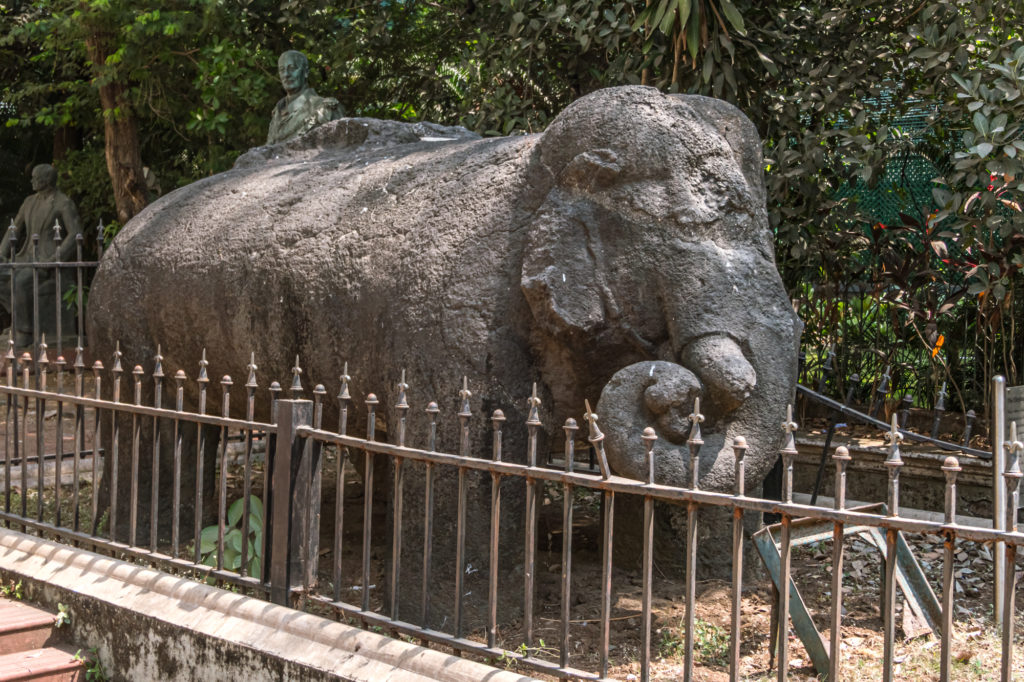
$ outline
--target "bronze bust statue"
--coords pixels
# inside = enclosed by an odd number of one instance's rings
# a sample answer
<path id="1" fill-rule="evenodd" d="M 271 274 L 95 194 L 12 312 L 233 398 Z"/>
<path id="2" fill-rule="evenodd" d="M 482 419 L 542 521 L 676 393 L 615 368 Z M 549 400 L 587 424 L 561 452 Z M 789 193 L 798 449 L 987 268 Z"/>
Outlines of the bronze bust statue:
<path id="1" fill-rule="evenodd" d="M 76 252 L 76 238 L 82 231 L 78 212 L 73 200 L 56 188 L 57 171 L 50 164 L 41 164 L 34 167 L 32 173 L 32 188 L 36 192 L 26 198 L 7 232 L 0 243 L 0 262 L 41 263 L 72 260 Z M 13 331 L 16 345 L 23 348 L 32 342 L 33 324 L 33 269 L 29 267 L 0 268 L 0 309 L 8 318 L 5 324 L 9 324 L 12 311 L 11 293 L 12 273 L 14 277 L 16 327 Z M 53 340 L 56 330 L 56 310 L 57 300 L 63 292 L 56 292 L 55 270 L 51 268 L 38 268 L 40 325 L 40 332 Z M 63 332 L 71 332 L 74 327 L 69 323 L 63 325 Z M 15 253 L 11 253 L 11 237 L 15 237 Z M 55 225 L 60 225 L 60 240 L 55 235 Z M 64 287 L 73 283 L 70 276 L 64 279 Z M 33 239 L 37 234 L 39 243 L 33 248 Z"/>
<path id="2" fill-rule="evenodd" d="M 345 114 L 337 99 L 320 97 L 307 83 L 309 70 L 308 59 L 301 52 L 290 50 L 283 53 L 279 58 L 278 69 L 282 85 L 286 92 L 286 96 L 280 99 L 274 108 L 268 132 L 267 145 L 286 141 L 305 133 L 323 123 L 340 118 Z"/>

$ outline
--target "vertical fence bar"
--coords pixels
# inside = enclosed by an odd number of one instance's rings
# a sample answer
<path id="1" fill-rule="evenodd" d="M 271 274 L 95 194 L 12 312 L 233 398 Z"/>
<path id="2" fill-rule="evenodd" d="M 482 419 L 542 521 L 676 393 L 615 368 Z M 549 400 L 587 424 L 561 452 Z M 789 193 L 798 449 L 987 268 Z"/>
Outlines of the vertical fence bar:
<path id="1" fill-rule="evenodd" d="M 341 588 L 343 561 L 345 487 L 346 483 L 345 465 L 348 457 L 348 448 L 339 447 L 337 457 L 335 518 L 333 567 L 334 601 L 338 602 L 341 598 Z M 340 380 L 340 389 L 337 397 L 339 402 L 338 434 L 347 436 L 348 413 L 351 396 L 349 390 L 349 384 L 351 377 L 348 373 L 348 365 L 346 361 Z"/>
<path id="2" fill-rule="evenodd" d="M 73 474 L 74 483 L 72 491 L 72 529 L 77 532 L 80 526 L 80 493 L 79 489 L 81 484 L 80 471 L 80 462 L 84 448 L 85 438 L 85 432 L 84 405 L 75 405 L 74 430 L 74 451 Z M 83 356 L 84 350 L 79 339 L 76 344 L 76 355 L 73 365 L 75 380 L 74 394 L 78 397 L 84 396 L 84 361 Z M 92 457 L 94 461 L 98 456 L 98 447 L 93 446 Z"/>
<path id="3" fill-rule="evenodd" d="M 830 637 L 829 660 L 830 666 L 829 679 L 836 682 L 840 679 L 842 634 L 841 629 L 843 593 L 844 523 L 834 521 L 833 528 L 832 574 L 831 586 L 832 600 L 830 615 Z M 834 508 L 842 511 L 845 507 L 847 475 L 847 470 L 851 457 L 847 448 L 839 445 L 833 456 L 835 465 Z"/>
<path id="4" fill-rule="evenodd" d="M 152 421 L 151 462 L 150 536 L 150 550 L 156 553 L 158 546 L 160 483 L 160 445 L 159 418 L 154 416 Z M 161 349 L 158 344 L 154 368 L 152 375 L 154 383 L 153 406 L 157 409 L 162 409 L 162 384 L 164 376 L 162 361 Z"/>
<path id="5" fill-rule="evenodd" d="M 615 495 L 613 491 L 604 491 L 603 496 L 602 545 L 601 610 L 600 661 L 600 670 L 602 678 L 608 676 L 610 644 L 611 602 L 611 584 L 613 564 L 613 531 Z"/>
<path id="6" fill-rule="evenodd" d="M 363 537 L 362 556 L 362 611 L 368 611 L 370 604 L 369 599 L 371 558 L 373 494 L 374 490 L 374 453 L 367 449 L 364 454 L 365 458 L 364 489 Z M 375 410 L 379 402 L 374 394 L 370 392 L 365 400 L 368 412 L 367 431 L 367 441 L 375 442 Z"/>
<path id="7" fill-rule="evenodd" d="M 393 514 L 390 598 L 391 604 L 391 620 L 399 620 L 399 597 L 400 588 L 399 573 L 401 569 L 403 507 L 404 491 L 404 483 L 403 458 L 393 458 L 394 471 L 393 492 Z M 406 443 L 407 413 L 410 408 L 406 394 L 408 386 L 405 380 L 405 371 L 403 368 L 398 386 L 398 396 L 395 407 L 398 414 L 398 446 L 404 448 Z"/>
<path id="8" fill-rule="evenodd" d="M 10 342 L 13 348 L 17 334 L 18 326 L 18 321 L 16 304 L 17 296 L 17 279 L 18 269 L 16 260 L 18 237 L 17 239 L 18 231 L 13 219 L 8 229 L 8 234 L 10 249 L 7 260 L 10 265 L 9 269 L 10 275 L 10 290 L 9 309 L 11 313 Z M 17 366 L 14 371 L 17 373 Z"/>
<path id="9" fill-rule="evenodd" d="M 992 448 L 993 494 L 993 529 L 1005 531 L 1006 507 L 1005 487 L 1000 479 L 1001 473 L 1005 471 L 1005 461 L 1004 440 L 1006 431 L 1005 412 L 1006 380 L 1002 375 L 992 377 L 992 426 L 990 438 Z M 1004 599 L 1003 588 L 1005 581 L 1004 571 L 1005 561 L 1005 542 L 998 541 L 993 544 L 993 601 L 994 619 L 997 626 L 1001 626 L 1003 622 L 1003 605 Z"/>
<path id="10" fill-rule="evenodd" d="M 499 543 L 501 508 L 501 475 L 492 471 L 490 522 L 488 598 L 488 618 L 487 639 L 489 648 L 497 647 L 497 618 L 499 551 Z M 502 461 L 502 426 L 506 419 L 502 411 L 498 409 L 492 413 L 492 428 L 493 432 L 492 449 L 492 461 L 498 462 Z"/>
<path id="11" fill-rule="evenodd" d="M 97 535 L 99 522 L 98 511 L 100 478 L 99 463 L 99 455 L 101 444 L 101 434 L 102 416 L 98 406 L 94 411 L 93 419 L 92 456 L 91 468 L 92 472 L 92 494 L 90 534 Z M 102 393 L 101 389 L 103 365 L 99 359 L 93 363 L 92 370 L 94 377 L 94 400 L 101 400 Z M 104 453 L 104 460 L 107 454 Z"/>
<path id="12" fill-rule="evenodd" d="M 886 530 L 885 581 L 883 588 L 883 682 L 890 682 L 894 679 L 895 639 L 895 611 L 897 530 L 890 528 Z M 884 463 L 888 471 L 888 515 L 895 517 L 899 516 L 899 481 L 900 469 L 903 465 L 898 444 L 904 439 L 899 431 L 897 415 L 893 415 L 890 430 L 887 437 L 890 443 L 888 455 Z"/>
<path id="13" fill-rule="evenodd" d="M 651 618 L 653 551 L 653 498 L 645 494 L 643 511 L 642 588 L 641 610 L 642 615 L 641 636 L 641 659 L 640 663 L 641 671 L 641 682 L 648 682 L 650 678 Z"/>
<path id="14" fill-rule="evenodd" d="M 454 616 L 454 631 L 457 638 L 462 638 L 465 561 L 466 509 L 468 491 L 465 467 L 458 467 L 458 491 L 456 533 L 456 561 Z M 467 459 L 470 453 L 469 430 L 469 420 L 472 416 L 469 399 L 472 395 L 468 388 L 468 380 L 464 375 L 463 386 L 459 393 L 461 408 L 458 414 L 460 425 L 460 456 Z"/>
<path id="15" fill-rule="evenodd" d="M 19 461 L 21 472 L 21 517 L 27 517 L 28 480 L 27 473 L 28 468 L 27 464 L 29 457 L 27 440 L 28 428 L 29 399 L 27 395 L 22 400 L 22 410 L 23 420 L 21 436 L 23 454 Z M 22 387 L 27 390 L 30 388 L 29 379 L 32 357 L 28 351 L 21 355 Z M 22 526 L 23 533 L 26 527 Z"/>
<path id="16" fill-rule="evenodd" d="M 203 505 L 205 438 L 203 425 L 197 423 L 196 432 L 195 494 L 194 498 L 193 529 L 194 546 L 193 551 L 193 561 L 197 564 L 202 564 L 201 547 L 201 535 L 203 519 Z M 207 372 L 208 362 L 206 358 L 206 349 L 204 348 L 201 356 L 199 373 L 197 379 L 199 386 L 199 394 L 198 413 L 203 416 L 206 412 L 207 392 L 209 380 Z"/>
<path id="17" fill-rule="evenodd" d="M 740 678 L 741 620 L 742 610 L 742 581 L 744 557 L 743 546 L 743 529 L 744 513 L 742 508 L 733 506 L 732 593 L 730 627 L 730 682 L 737 682 Z M 737 436 L 733 442 L 734 464 L 734 494 L 738 497 L 745 497 L 745 456 L 748 446 L 745 437 Z"/>
<path id="18" fill-rule="evenodd" d="M 307 593 L 318 584 L 319 556 L 319 522 L 322 511 L 323 454 L 324 442 L 313 437 L 309 442 L 303 458 L 302 485 L 308 480 L 308 494 L 299 500 L 305 502 L 304 514 L 305 542 L 302 551 L 307 558 L 303 580 L 303 589 Z M 326 387 L 318 383 L 313 388 L 313 429 L 322 431 L 324 400 L 327 394 Z"/>
<path id="19" fill-rule="evenodd" d="M 778 660 L 777 679 L 781 682 L 788 680 L 788 643 L 791 559 L 791 526 L 792 520 L 789 514 L 783 513 L 781 517 L 780 550 L 780 566 L 778 640 L 777 638 Z M 780 452 L 783 470 L 783 501 L 788 504 L 792 503 L 793 485 L 793 461 L 797 453 L 794 436 L 794 431 L 799 427 L 792 419 L 792 405 L 788 405 L 786 421 L 782 424 L 786 440 Z"/>
<path id="20" fill-rule="evenodd" d="M 650 678 L 651 636 L 651 611 L 653 571 L 653 497 L 645 494 L 643 504 L 643 522 L 641 594 L 641 654 L 640 669 L 642 682 L 648 682 Z M 646 484 L 649 486 L 654 484 L 654 463 L 653 448 L 656 438 L 653 428 L 646 427 L 642 436 L 645 447 L 645 458 L 647 477 Z"/>
<path id="21" fill-rule="evenodd" d="M 600 658 L 601 677 L 607 677 L 609 664 L 611 608 L 611 585 L 613 562 L 614 492 L 606 490 L 603 494 L 602 543 L 601 613 Z M 585 401 L 586 412 L 585 417 L 589 427 L 588 440 L 591 445 L 591 452 L 596 456 L 603 480 L 610 476 L 605 475 L 609 470 L 603 444 L 604 435 L 597 426 L 598 416 L 590 410 L 589 402 Z M 593 468 L 592 463 L 589 468 Z"/>
<path id="22" fill-rule="evenodd" d="M 109 536 L 111 540 L 116 540 L 117 531 L 118 507 L 119 449 L 119 439 L 120 427 L 118 410 L 115 408 L 110 410 L 111 422 L 111 464 L 110 469 L 111 475 L 109 521 Z M 122 356 L 118 340 L 114 356 L 114 363 L 111 371 L 112 375 L 113 403 L 120 403 L 121 375 L 123 371 L 121 361 Z"/>
<path id="23" fill-rule="evenodd" d="M 432 545 L 433 523 L 434 468 L 433 462 L 426 462 L 425 467 L 424 490 L 424 527 L 423 550 L 423 581 L 421 595 L 421 619 L 422 627 L 426 629 L 430 628 L 430 590 L 432 583 Z M 428 450 L 432 452 L 436 450 L 437 423 L 439 407 L 435 401 L 431 401 L 425 409 L 430 421 L 430 427 L 428 441 Z"/>
<path id="24" fill-rule="evenodd" d="M 267 527 L 271 496 L 271 478 L 274 465 L 274 458 L 276 454 L 277 433 L 268 435 L 265 456 L 263 486 L 264 523 Z M 264 532 L 263 537 L 263 558 L 260 580 L 265 583 L 270 580 L 269 565 L 269 559 L 271 551 L 271 541 L 269 532 Z M 272 381 L 268 388 L 271 398 L 270 412 L 271 416 L 271 423 L 276 424 L 281 390 L 280 382 Z"/>
<path id="25" fill-rule="evenodd" d="M 565 482 L 563 486 L 562 550 L 561 571 L 561 591 L 560 666 L 564 668 L 568 667 L 571 602 L 570 602 L 572 562 L 573 509 L 574 487 L 571 483 Z M 571 473 L 573 470 L 575 453 L 575 434 L 578 428 L 577 422 L 569 417 L 563 427 L 565 434 L 564 457 L 564 470 Z"/>
<path id="26" fill-rule="evenodd" d="M 692 681 L 694 658 L 696 591 L 698 515 L 698 505 L 690 501 L 687 505 L 686 571 L 686 626 L 684 640 L 684 682 Z M 687 442 L 690 455 L 690 463 L 691 489 L 695 491 L 700 489 L 700 450 L 703 444 L 700 425 L 705 420 L 700 411 L 700 397 L 694 399 L 693 411 L 688 417 L 691 427 Z"/>
<path id="27" fill-rule="evenodd" d="M 5 396 L 6 410 L 4 452 L 4 511 L 10 514 L 12 492 L 11 469 L 12 458 L 19 458 L 17 400 L 8 392 Z M 5 356 L 6 387 L 11 388 L 15 386 L 15 360 L 13 334 L 13 327 L 8 342 L 8 350 Z M 6 527 L 10 527 L 9 521 Z"/>
<path id="28" fill-rule="evenodd" d="M 40 235 L 36 233 L 31 235 L 32 283 L 33 316 L 32 325 L 32 347 L 38 356 L 40 337 L 39 285 L 38 247 Z M 39 378 L 37 374 L 36 381 L 36 388 L 39 388 Z"/>
<path id="29" fill-rule="evenodd" d="M 1001 665 L 1001 682 L 1013 682 L 1013 659 L 1014 631 L 1016 616 L 1015 604 L 1016 588 L 1016 559 L 1017 545 L 1007 543 L 1005 550 L 1005 560 L 1003 596 L 1002 648 Z M 1024 443 L 1018 440 L 1016 422 L 1010 422 L 1010 441 L 1004 444 L 1006 449 L 1006 469 L 1003 475 L 1006 488 L 1006 506 L 1005 531 L 1017 532 L 1017 511 L 1019 504 L 1019 488 L 1022 475 L 1020 460 L 1021 455 L 1024 451 Z"/>
<path id="30" fill-rule="evenodd" d="M 242 537 L 240 565 L 240 576 L 250 576 L 249 565 L 253 557 L 249 556 L 250 517 L 251 513 L 253 436 L 253 429 L 247 425 L 245 432 L 245 444 L 243 468 L 243 492 Z M 254 353 L 251 353 L 250 361 L 247 366 L 248 376 L 245 386 L 246 390 L 246 421 L 250 423 L 254 421 L 255 411 L 255 394 L 258 387 L 255 374 L 257 367 L 254 361 Z M 261 509 L 260 518 L 265 520 L 266 510 L 261 499 Z M 260 528 L 260 536 L 266 535 L 265 521 L 264 528 Z"/>
<path id="31" fill-rule="evenodd" d="M 955 531 L 947 529 L 943 534 L 944 542 L 943 560 L 942 623 L 940 661 L 940 682 L 949 682 L 952 669 L 952 640 L 954 616 L 954 562 L 956 535 Z M 945 496 L 945 516 L 944 521 L 947 526 L 954 526 L 956 522 L 957 489 L 956 482 L 958 473 L 962 470 L 956 458 L 951 456 L 946 458 L 942 467 L 946 479 Z"/>
<path id="32" fill-rule="evenodd" d="M 181 420 L 176 416 L 173 422 L 173 446 L 172 521 L 172 556 L 179 557 L 180 553 L 181 481 L 182 461 L 183 435 L 181 427 Z M 184 371 L 179 368 L 174 377 L 176 385 L 175 411 L 180 414 L 183 410 L 183 384 L 187 377 Z"/>
<path id="33" fill-rule="evenodd" d="M 222 426 L 220 436 L 218 499 L 218 525 L 216 566 L 218 570 L 224 570 L 225 537 L 227 532 L 227 490 L 228 460 L 227 451 L 228 431 L 227 426 Z M 222 416 L 226 418 L 230 417 L 230 388 L 233 384 L 230 375 L 224 375 L 221 380 L 222 390 Z M 242 543 L 243 547 L 248 541 L 246 536 L 242 536 Z"/>
<path id="34" fill-rule="evenodd" d="M 36 422 L 35 440 L 37 459 L 37 498 L 36 521 L 42 521 L 44 505 L 45 453 L 45 437 L 44 422 L 46 402 L 44 398 L 37 397 L 35 400 Z M 36 375 L 36 385 L 38 390 L 45 393 L 47 389 L 47 375 L 49 363 L 44 335 L 38 346 L 38 351 Z M 27 462 L 22 462 L 23 468 L 27 468 Z"/>
<path id="35" fill-rule="evenodd" d="M 524 557 L 524 630 L 527 656 L 534 643 L 534 629 L 533 625 L 535 586 L 537 511 L 537 481 L 528 471 L 526 483 L 526 504 L 525 513 L 526 519 Z M 528 400 L 529 411 L 526 423 L 528 431 L 527 464 L 531 469 L 537 467 L 537 432 L 541 425 L 538 409 L 542 401 L 537 397 L 536 383 L 534 383 L 531 396 Z"/>
<path id="36" fill-rule="evenodd" d="M 55 341 L 56 347 L 56 352 L 58 356 L 62 355 L 63 330 L 62 327 L 62 306 L 63 302 L 62 291 L 62 269 L 60 265 L 61 261 L 61 248 L 62 242 L 60 222 L 56 220 L 53 229 L 54 251 L 53 257 L 54 267 L 55 292 L 55 315 L 56 337 Z"/>
<path id="37" fill-rule="evenodd" d="M 64 520 L 62 513 L 62 480 L 64 455 L 63 444 L 63 413 L 64 404 L 62 398 L 56 398 L 57 405 L 55 431 L 55 475 L 54 492 L 55 514 L 55 525 L 61 526 Z M 64 393 L 64 373 L 66 362 L 62 355 L 58 355 L 54 363 L 57 368 L 57 384 L 56 389 L 58 396 Z"/>
<path id="38" fill-rule="evenodd" d="M 84 236 L 80 231 L 75 237 L 76 261 L 75 272 L 76 270 L 76 324 L 77 346 L 82 346 L 82 339 L 84 335 L 83 292 L 83 267 L 81 264 L 83 261 L 83 252 Z M 102 241 L 102 228 L 97 236 Z"/>
<path id="39" fill-rule="evenodd" d="M 129 545 L 135 545 L 137 541 L 138 502 L 139 496 L 139 470 L 140 448 L 141 418 L 137 413 L 132 412 L 132 437 L 130 511 Z M 136 365 L 133 369 L 134 391 L 134 406 L 141 406 L 141 382 L 144 371 L 140 365 Z"/>

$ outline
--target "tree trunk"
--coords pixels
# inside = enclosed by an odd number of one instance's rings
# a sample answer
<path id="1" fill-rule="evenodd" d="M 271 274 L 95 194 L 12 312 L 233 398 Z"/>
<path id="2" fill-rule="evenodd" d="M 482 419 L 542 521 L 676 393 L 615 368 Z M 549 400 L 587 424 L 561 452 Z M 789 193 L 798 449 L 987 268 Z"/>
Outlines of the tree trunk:
<path id="1" fill-rule="evenodd" d="M 105 132 L 105 157 L 112 185 L 117 213 L 117 220 L 123 225 L 148 204 L 148 193 L 143 173 L 137 124 L 125 95 L 126 87 L 122 81 L 108 79 L 101 72 L 111 51 L 111 35 L 98 30 L 86 38 L 87 54 L 99 83 L 98 89 L 103 112 Z"/>

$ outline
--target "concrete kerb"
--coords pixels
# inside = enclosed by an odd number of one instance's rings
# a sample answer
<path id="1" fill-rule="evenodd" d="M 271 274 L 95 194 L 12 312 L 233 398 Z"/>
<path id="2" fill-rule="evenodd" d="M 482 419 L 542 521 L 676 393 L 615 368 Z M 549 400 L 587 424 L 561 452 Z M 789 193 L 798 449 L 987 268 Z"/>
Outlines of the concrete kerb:
<path id="1" fill-rule="evenodd" d="M 27 596 L 54 610 L 58 601 L 71 604 L 73 637 L 77 644 L 97 648 L 102 662 L 117 669 L 116 679 L 146 680 L 240 679 L 255 680 L 449 680 L 453 682 L 527 682 L 530 678 L 312 615 L 8 529 L 0 529 L 0 579 L 24 581 Z"/>

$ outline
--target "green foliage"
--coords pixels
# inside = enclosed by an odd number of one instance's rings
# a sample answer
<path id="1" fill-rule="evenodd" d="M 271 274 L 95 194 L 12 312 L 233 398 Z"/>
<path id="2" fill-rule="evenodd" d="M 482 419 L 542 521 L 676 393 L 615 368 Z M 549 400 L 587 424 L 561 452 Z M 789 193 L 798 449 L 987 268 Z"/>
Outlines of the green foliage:
<path id="1" fill-rule="evenodd" d="M 93 647 L 89 649 L 89 653 L 83 655 L 81 648 L 74 654 L 74 659 L 80 661 L 84 664 L 86 676 L 85 679 L 90 682 L 106 682 L 111 679 L 109 674 L 100 662 L 97 648 Z"/>
<path id="2" fill-rule="evenodd" d="M 54 627 L 58 629 L 66 625 L 69 625 L 71 621 L 70 607 L 68 605 L 58 602 L 58 613 L 55 619 Z"/>
<path id="3" fill-rule="evenodd" d="M 248 563 L 246 569 L 248 575 L 260 576 L 262 566 L 264 510 L 260 497 L 250 496 L 250 506 L 248 536 L 243 539 L 242 530 L 242 519 L 244 512 L 244 498 L 237 499 L 228 509 L 225 529 L 223 563 L 224 569 L 239 572 L 242 567 L 242 543 L 246 541 Z M 200 551 L 203 557 L 202 562 L 205 566 L 216 567 L 219 533 L 219 525 L 211 525 L 202 529 L 200 537 Z"/>
<path id="4" fill-rule="evenodd" d="M 694 624 L 694 648 L 697 660 L 700 664 L 714 666 L 727 666 L 730 647 L 730 637 L 727 630 L 715 624 L 696 618 Z M 671 658 L 683 656 L 685 652 L 684 626 L 681 622 L 678 628 L 660 628 L 660 640 L 658 646 L 658 656 L 665 658 Z"/>
<path id="5" fill-rule="evenodd" d="M 10 598 L 17 600 L 22 600 L 24 597 L 22 590 L 22 582 L 12 580 L 6 585 L 0 585 L 0 597 Z"/>
<path id="6" fill-rule="evenodd" d="M 763 139 L 769 217 L 784 282 L 806 319 L 805 346 L 816 352 L 835 345 L 842 372 L 858 366 L 873 377 L 888 363 L 903 364 L 918 393 L 930 395 L 941 380 L 951 380 L 965 408 L 984 400 L 986 380 L 997 371 L 1020 383 L 1024 346 L 1013 323 L 1024 311 L 1018 296 L 1022 266 L 1021 159 L 1024 152 L 1021 35 L 1024 5 L 1020 0 L 929 0 L 806 2 L 799 0 L 559 0 L 312 2 L 293 0 L 149 0 L 145 2 L 44 0 L 0 4 L 0 159 L 11 169 L 44 160 L 61 132 L 73 132 L 60 164 L 62 186 L 79 202 L 87 226 L 113 217 L 103 151 L 104 119 L 97 86 L 114 81 L 126 85 L 125 106 L 107 114 L 137 119 L 142 157 L 167 191 L 230 167 L 239 153 L 264 141 L 270 109 L 282 94 L 275 73 L 276 58 L 284 49 L 302 49 L 310 59 L 311 83 L 322 95 L 337 97 L 350 115 L 461 124 L 486 135 L 538 132 L 571 101 L 600 87 L 642 82 L 668 91 L 708 94 L 734 102 L 754 121 Z M 0 177 L 0 211 L 7 215 L 28 189 L 24 176 Z M 103 39 L 108 50 L 103 64 L 88 63 L 88 42 Z"/>

